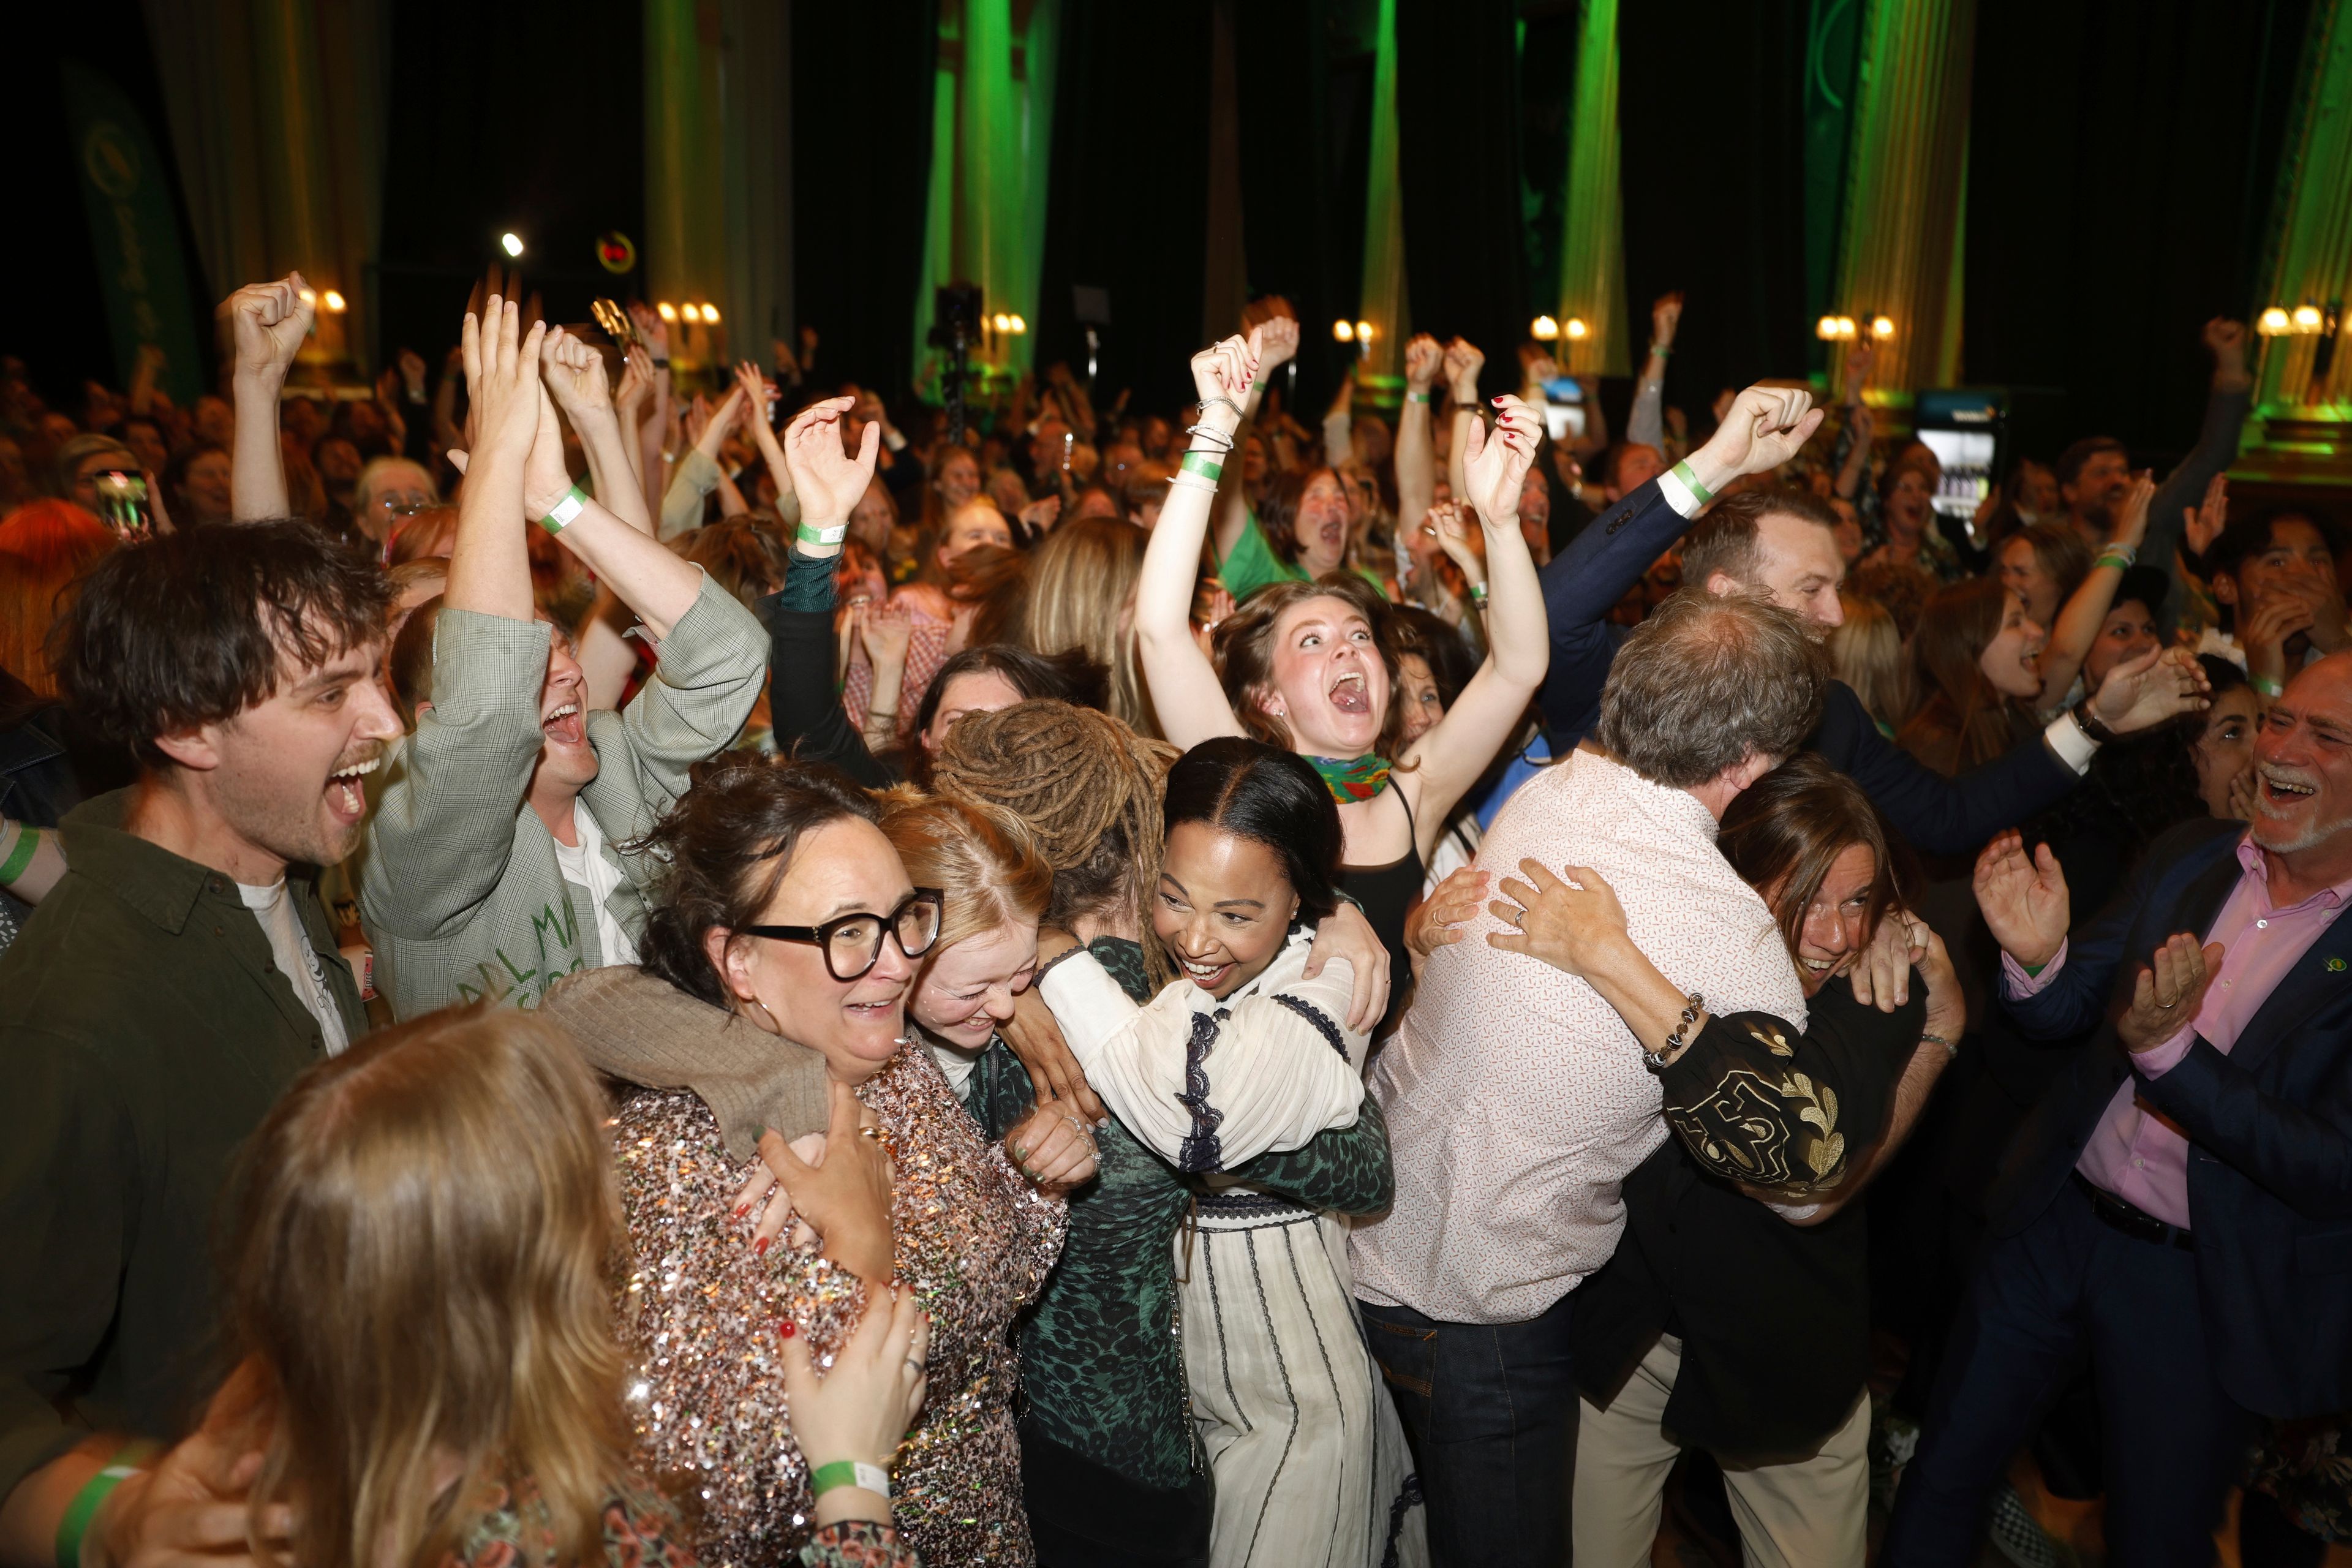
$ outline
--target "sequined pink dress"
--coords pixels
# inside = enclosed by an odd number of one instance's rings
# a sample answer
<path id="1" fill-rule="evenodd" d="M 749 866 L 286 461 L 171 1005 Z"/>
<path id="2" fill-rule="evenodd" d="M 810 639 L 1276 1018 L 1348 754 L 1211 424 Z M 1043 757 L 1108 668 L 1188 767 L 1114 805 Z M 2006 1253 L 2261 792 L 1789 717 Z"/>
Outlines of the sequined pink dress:
<path id="1" fill-rule="evenodd" d="M 690 1091 L 641 1090 L 623 1102 L 613 1124 L 632 1255 L 621 1311 L 636 1468 L 655 1479 L 687 1514 L 704 1568 L 773 1568 L 810 1535 L 807 1468 L 789 1432 L 777 1325 L 790 1315 L 824 1365 L 858 1314 L 863 1287 L 814 1251 L 781 1241 L 757 1258 L 750 1242 L 758 1210 L 738 1220 L 730 1210 L 751 1167 L 728 1157 L 710 1110 Z M 1009 1331 L 1015 1314 L 1036 1296 L 1058 1255 L 1066 1226 L 1064 1203 L 1040 1197 L 970 1118 L 920 1046 L 903 1049 L 858 1092 L 880 1122 L 893 1163 L 898 1268 L 933 1315 L 926 1404 L 894 1467 L 894 1504 L 898 1530 L 929 1567 L 1032 1562 L 1012 1405 L 1019 1371 Z"/>

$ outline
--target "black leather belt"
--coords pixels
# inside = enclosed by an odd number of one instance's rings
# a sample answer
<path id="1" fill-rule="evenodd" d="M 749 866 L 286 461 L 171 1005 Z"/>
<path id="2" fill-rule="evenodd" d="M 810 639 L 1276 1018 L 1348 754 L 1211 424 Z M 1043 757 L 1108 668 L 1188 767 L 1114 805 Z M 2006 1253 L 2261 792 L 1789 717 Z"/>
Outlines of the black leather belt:
<path id="1" fill-rule="evenodd" d="M 2137 1240 L 2174 1247 L 2192 1253 L 2196 1248 L 2194 1236 L 2189 1229 L 2174 1226 L 2096 1186 L 2078 1170 L 2071 1173 L 2072 1180 L 2085 1194 L 2096 1217 L 2110 1227 Z"/>

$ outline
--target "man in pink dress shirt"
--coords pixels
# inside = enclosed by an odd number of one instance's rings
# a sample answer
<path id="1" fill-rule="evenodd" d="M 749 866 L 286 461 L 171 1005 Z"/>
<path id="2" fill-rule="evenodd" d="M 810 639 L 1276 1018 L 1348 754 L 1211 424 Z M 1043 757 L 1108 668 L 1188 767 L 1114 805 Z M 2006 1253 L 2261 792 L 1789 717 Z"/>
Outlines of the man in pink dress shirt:
<path id="1" fill-rule="evenodd" d="M 1986 1498 L 2073 1363 L 2088 1354 L 2105 1419 L 2107 1551 L 2118 1563 L 2208 1563 L 2222 1497 L 2242 1462 L 2252 1414 L 2286 1419 L 2352 1409 L 2352 927 L 2335 924 L 2352 893 L 2352 652 L 2305 668 L 2264 716 L 2255 746 L 2255 811 L 2251 826 L 2204 820 L 2176 827 L 2153 844 L 2116 903 L 2072 933 L 2066 882 L 2046 845 L 2032 857 L 2015 832 L 1995 838 L 1976 867 L 1978 900 L 2003 954 L 2002 999 L 2027 1036 L 2058 1041 L 2095 1029 L 2020 1134 L 1993 1206 L 1992 1236 L 1956 1329 L 1917 1456 L 1906 1473 L 1881 1560 L 1892 1565 L 1969 1563 Z"/>

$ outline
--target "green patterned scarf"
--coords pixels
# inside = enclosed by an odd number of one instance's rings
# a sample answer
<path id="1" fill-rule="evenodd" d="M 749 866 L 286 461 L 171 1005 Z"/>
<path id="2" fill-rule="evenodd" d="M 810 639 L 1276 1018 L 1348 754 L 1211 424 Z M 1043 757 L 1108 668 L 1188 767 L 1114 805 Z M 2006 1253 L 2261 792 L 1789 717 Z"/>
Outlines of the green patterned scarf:
<path id="1" fill-rule="evenodd" d="M 1391 768 L 1390 762 L 1372 753 L 1354 759 L 1339 760 L 1309 755 L 1306 758 L 1323 779 L 1335 802 L 1341 805 L 1374 799 L 1390 784 Z"/>

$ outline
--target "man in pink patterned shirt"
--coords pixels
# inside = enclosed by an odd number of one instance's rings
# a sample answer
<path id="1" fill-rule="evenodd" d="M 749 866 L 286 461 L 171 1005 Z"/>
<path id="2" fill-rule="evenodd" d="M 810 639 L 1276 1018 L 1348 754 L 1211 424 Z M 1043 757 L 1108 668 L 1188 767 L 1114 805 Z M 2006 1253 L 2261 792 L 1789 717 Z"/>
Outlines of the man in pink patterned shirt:
<path id="1" fill-rule="evenodd" d="M 2003 955 L 2002 999 L 2028 1036 L 2058 1041 L 2095 1029 L 2020 1135 L 1992 1210 L 1991 1240 L 1960 1314 L 1916 1458 L 1906 1474 L 1881 1560 L 1892 1565 L 1970 1563 L 1985 1500 L 2070 1364 L 2088 1352 L 2105 1425 L 2106 1544 L 2115 1562 L 2203 1563 L 2254 1414 L 2285 1419 L 2352 1409 L 2352 925 L 2336 929 L 2352 889 L 2352 652 L 2308 666 L 2265 714 L 2255 746 L 2255 813 L 2250 826 L 2207 820 L 2182 825 L 2152 844 L 2126 891 L 2099 917 L 2074 931 L 2063 873 L 2045 845 L 2032 858 L 2015 832 L 1996 837 L 1977 864 L 1977 898 Z"/>

